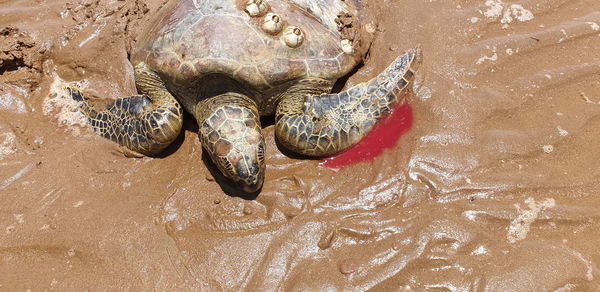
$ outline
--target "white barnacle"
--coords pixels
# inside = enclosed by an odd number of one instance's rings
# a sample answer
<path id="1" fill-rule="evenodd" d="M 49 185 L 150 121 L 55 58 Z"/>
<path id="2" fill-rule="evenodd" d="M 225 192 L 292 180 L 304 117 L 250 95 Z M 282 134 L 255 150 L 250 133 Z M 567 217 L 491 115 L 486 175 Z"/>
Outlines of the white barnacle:
<path id="1" fill-rule="evenodd" d="M 342 39 L 341 41 L 341 45 L 343 52 L 347 54 L 351 54 L 353 51 L 353 44 L 351 40 L 346 39 Z"/>
<path id="2" fill-rule="evenodd" d="M 289 26 L 284 30 L 282 38 L 285 43 L 288 47 L 295 48 L 300 46 L 303 42 L 304 38 L 304 34 L 301 29 L 295 26 Z"/>
<path id="3" fill-rule="evenodd" d="M 250 16 L 255 17 L 264 15 L 269 9 L 268 5 L 265 1 L 261 0 L 249 0 L 246 5 L 246 6 L 245 10 Z"/>
<path id="4" fill-rule="evenodd" d="M 281 31 L 283 26 L 283 22 L 280 16 L 274 13 L 268 13 L 263 20 L 262 29 L 266 32 L 273 35 L 277 34 Z"/>

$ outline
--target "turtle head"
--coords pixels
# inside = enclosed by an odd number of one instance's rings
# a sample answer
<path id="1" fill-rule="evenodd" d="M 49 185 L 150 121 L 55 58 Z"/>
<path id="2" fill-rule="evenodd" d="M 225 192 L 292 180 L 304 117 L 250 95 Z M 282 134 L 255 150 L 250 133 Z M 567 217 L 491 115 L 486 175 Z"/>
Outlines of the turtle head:
<path id="1" fill-rule="evenodd" d="M 256 104 L 252 99 L 242 94 L 232 92 L 228 92 L 200 101 L 194 111 L 196 117 L 199 121 L 199 134 L 202 145 L 206 152 L 223 176 L 234 182 L 242 189 L 247 192 L 257 192 L 262 186 L 265 174 L 265 164 L 264 160 L 265 144 L 262 133 L 259 114 Z"/>
<path id="2" fill-rule="evenodd" d="M 208 109 L 213 113 L 201 123 L 200 132 L 201 141 L 208 155 L 224 177 L 234 182 L 242 189 L 247 192 L 256 192 L 261 188 L 264 180 L 265 168 L 264 156 L 265 145 L 257 112 L 249 107 L 240 106 L 234 103 L 244 101 L 237 96 L 232 94 L 220 96 L 207 101 L 213 103 L 214 108 Z M 224 105 L 218 103 L 226 103 Z"/>

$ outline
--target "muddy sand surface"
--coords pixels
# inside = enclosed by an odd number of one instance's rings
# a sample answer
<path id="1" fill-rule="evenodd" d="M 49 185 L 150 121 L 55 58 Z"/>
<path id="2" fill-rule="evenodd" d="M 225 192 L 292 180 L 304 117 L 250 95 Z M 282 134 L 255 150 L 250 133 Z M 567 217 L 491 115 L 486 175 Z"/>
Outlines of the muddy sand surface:
<path id="1" fill-rule="evenodd" d="M 424 56 L 410 100 L 414 116 L 413 129 L 374 161 L 358 163 L 338 171 L 319 166 L 317 161 L 285 156 L 275 145 L 272 126 L 266 128 L 268 169 L 263 191 L 253 200 L 226 195 L 202 161 L 202 150 L 191 120 L 178 142 L 159 158 L 127 158 L 118 146 L 80 127 L 84 123 L 60 88 L 74 81 L 92 98 L 126 96 L 136 93 L 128 53 L 164 0 L 4 1 L 0 2 L 0 290 L 19 291 L 106 289 L 151 290 L 365 290 L 590 291 L 600 291 L 600 167 L 600 2 L 596 0 L 460 0 L 438 1 L 376 0 L 368 2 L 378 21 L 376 38 L 364 66 L 348 80 L 347 85 L 371 79 L 404 51 L 420 43 Z"/>

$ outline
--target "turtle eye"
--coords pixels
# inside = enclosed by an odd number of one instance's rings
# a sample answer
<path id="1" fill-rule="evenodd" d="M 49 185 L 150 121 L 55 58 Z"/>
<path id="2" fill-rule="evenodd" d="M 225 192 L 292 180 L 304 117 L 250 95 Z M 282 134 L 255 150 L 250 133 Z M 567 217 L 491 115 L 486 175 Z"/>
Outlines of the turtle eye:
<path id="1" fill-rule="evenodd" d="M 262 29 L 266 32 L 274 35 L 278 33 L 282 30 L 282 24 L 281 17 L 278 15 L 274 13 L 268 13 L 263 20 Z"/>
<path id="2" fill-rule="evenodd" d="M 282 39 L 287 46 L 293 48 L 299 47 L 303 42 L 304 40 L 304 34 L 300 28 L 294 26 L 290 26 L 285 29 L 285 30 L 283 34 Z"/>
<path id="3" fill-rule="evenodd" d="M 254 17 L 261 16 L 265 14 L 269 9 L 269 7 L 267 3 L 261 0 L 249 0 L 246 5 L 245 11 L 251 16 Z"/>

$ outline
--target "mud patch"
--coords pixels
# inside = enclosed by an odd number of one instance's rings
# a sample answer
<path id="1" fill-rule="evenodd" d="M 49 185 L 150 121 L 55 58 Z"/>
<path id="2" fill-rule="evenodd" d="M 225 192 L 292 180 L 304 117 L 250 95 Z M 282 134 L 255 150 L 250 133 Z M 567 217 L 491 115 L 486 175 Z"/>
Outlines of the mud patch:
<path id="1" fill-rule="evenodd" d="M 0 75 L 19 70 L 19 69 L 34 70 L 40 70 L 39 52 L 34 51 L 35 43 L 28 35 L 20 32 L 15 26 L 9 26 L 0 30 Z"/>

